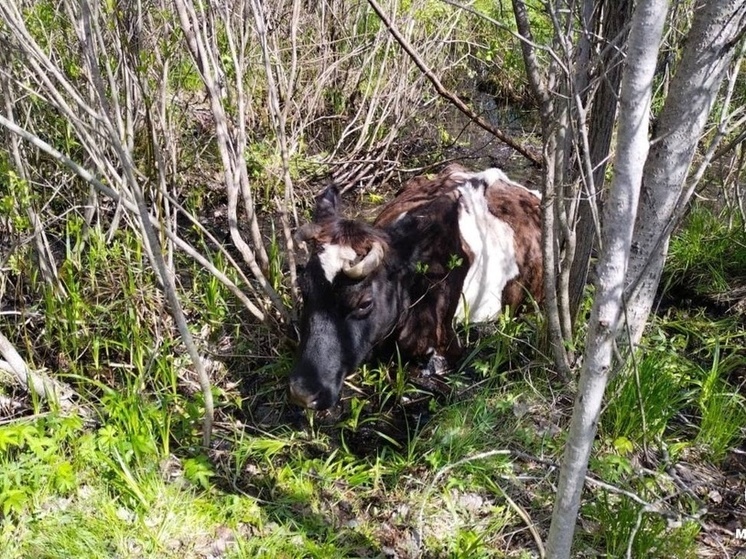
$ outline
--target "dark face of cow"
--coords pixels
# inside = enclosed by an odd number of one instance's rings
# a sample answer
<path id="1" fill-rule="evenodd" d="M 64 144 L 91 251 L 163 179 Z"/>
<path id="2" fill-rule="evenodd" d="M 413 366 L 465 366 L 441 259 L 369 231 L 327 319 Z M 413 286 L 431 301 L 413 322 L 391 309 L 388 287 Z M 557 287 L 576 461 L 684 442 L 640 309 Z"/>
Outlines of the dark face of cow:
<path id="1" fill-rule="evenodd" d="M 318 199 L 315 220 L 301 234 L 312 247 L 311 259 L 298 277 L 303 299 L 299 356 L 289 380 L 289 397 L 299 405 L 319 411 L 336 405 L 345 378 L 361 364 L 376 345 L 394 330 L 399 314 L 401 293 L 400 282 L 396 281 L 396 269 L 385 239 L 385 234 L 361 223 L 342 219 L 336 216 L 337 196 L 335 189 L 329 189 Z"/>

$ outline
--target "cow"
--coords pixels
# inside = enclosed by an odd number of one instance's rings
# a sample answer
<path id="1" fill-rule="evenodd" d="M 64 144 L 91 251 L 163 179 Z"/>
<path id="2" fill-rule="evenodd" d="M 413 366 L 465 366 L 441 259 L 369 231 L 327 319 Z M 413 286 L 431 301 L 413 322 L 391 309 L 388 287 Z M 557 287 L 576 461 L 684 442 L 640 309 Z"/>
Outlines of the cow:
<path id="1" fill-rule="evenodd" d="M 384 206 L 372 224 L 343 217 L 339 211 L 339 187 L 330 184 L 317 198 L 313 221 L 300 227 L 295 238 L 309 244 L 310 258 L 297 277 L 304 305 L 301 312 L 299 353 L 289 379 L 289 399 L 303 407 L 322 411 L 336 405 L 345 379 L 375 351 L 392 356 L 395 347 L 403 357 L 439 359 L 453 365 L 462 353 L 453 320 L 475 322 L 493 321 L 506 306 L 516 310 L 528 296 L 539 303 L 542 298 L 541 195 L 509 179 L 501 170 L 493 168 L 473 173 L 453 163 L 432 179 L 422 175 L 409 180 L 391 201 Z"/>

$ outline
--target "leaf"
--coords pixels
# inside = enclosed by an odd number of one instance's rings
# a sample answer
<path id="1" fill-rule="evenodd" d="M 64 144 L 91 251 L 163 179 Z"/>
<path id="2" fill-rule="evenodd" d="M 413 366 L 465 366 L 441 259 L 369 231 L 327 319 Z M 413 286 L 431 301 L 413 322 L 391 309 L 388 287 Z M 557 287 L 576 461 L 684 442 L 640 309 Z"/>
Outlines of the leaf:
<path id="1" fill-rule="evenodd" d="M 616 450 L 620 454 L 624 456 L 631 454 L 634 450 L 634 444 L 626 437 L 622 436 L 617 438 L 613 441 L 613 445 Z"/>
<path id="2" fill-rule="evenodd" d="M 186 478 L 193 483 L 200 486 L 205 489 L 209 489 L 210 485 L 210 478 L 214 476 L 214 472 L 212 470 L 206 457 L 204 456 L 198 456 L 198 457 L 186 459 L 184 462 L 184 473 Z"/>
<path id="3" fill-rule="evenodd" d="M 16 513 L 20 513 L 29 499 L 29 496 L 25 489 L 7 489 L 0 494 L 0 501 L 2 505 L 3 516 L 8 516 L 11 512 Z"/>
<path id="4" fill-rule="evenodd" d="M 11 427 L 2 427 L 0 430 L 0 452 L 6 452 L 10 448 L 20 446 L 21 442 L 21 438 L 18 432 L 15 428 Z"/>
<path id="5" fill-rule="evenodd" d="M 55 488 L 61 492 L 68 492 L 76 487 L 76 474 L 71 464 L 65 460 L 56 465 L 53 482 Z"/>

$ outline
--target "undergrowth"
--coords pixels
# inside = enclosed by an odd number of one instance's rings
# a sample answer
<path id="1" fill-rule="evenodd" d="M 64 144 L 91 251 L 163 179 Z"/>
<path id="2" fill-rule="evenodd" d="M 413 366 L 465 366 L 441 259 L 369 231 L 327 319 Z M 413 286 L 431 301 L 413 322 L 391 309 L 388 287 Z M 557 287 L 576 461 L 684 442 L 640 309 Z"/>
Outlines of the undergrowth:
<path id="1" fill-rule="evenodd" d="M 288 406 L 283 391 L 293 352 L 275 342 L 269 346 L 266 332 L 247 322 L 226 290 L 197 268 L 179 284 L 192 326 L 210 360 L 218 412 L 215 446 L 199 448 L 200 392 L 176 337 L 140 245 L 125 231 L 107 241 L 101 232 L 70 221 L 65 230 L 65 255 L 61 270 L 65 294 L 52 292 L 17 261 L 16 279 L 23 276 L 26 304 L 17 315 L 2 315 L 3 326 L 34 367 L 47 370 L 73 387 L 86 414 L 62 411 L 30 399 L 0 419 L 0 550 L 1 557 L 414 557 L 534 557 L 548 526 L 571 402 L 571 390 L 552 374 L 540 349 L 541 314 L 504 319 L 494 327 L 469 327 L 461 333 L 470 348 L 461 367 L 445 378 L 421 373 L 415 363 L 369 363 L 349 379 L 341 407 L 330 413 L 301 412 Z M 579 524 L 577 556 L 697 557 L 702 514 L 708 522 L 727 523 L 733 519 L 725 504 L 737 501 L 744 488 L 722 473 L 739 461 L 734 449 L 743 446 L 746 417 L 743 388 L 745 333 L 742 317 L 714 317 L 705 310 L 671 307 L 653 319 L 634 365 L 617 375 L 609 389 L 589 476 L 613 488 L 588 483 Z M 730 278 L 730 263 L 681 261 L 681 250 L 672 250 L 672 270 L 718 268 Z M 3 383 L 2 401 L 20 399 L 17 390 Z M 711 259 L 725 258 L 723 251 L 712 250 Z M 695 226 L 702 236 L 711 229 Z"/>
<path id="2" fill-rule="evenodd" d="M 721 293 L 746 284 L 746 238 L 743 234 L 744 224 L 730 221 L 727 217 L 725 211 L 718 213 L 707 206 L 700 204 L 694 204 L 688 215 L 685 225 L 671 240 L 668 259 L 662 283 L 666 289 L 685 289 L 699 295 Z"/>

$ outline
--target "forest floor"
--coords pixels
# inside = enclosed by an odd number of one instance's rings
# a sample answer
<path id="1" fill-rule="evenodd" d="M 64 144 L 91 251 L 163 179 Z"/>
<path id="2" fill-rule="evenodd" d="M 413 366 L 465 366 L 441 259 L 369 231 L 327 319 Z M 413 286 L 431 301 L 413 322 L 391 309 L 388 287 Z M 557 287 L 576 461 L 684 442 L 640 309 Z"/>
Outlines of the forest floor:
<path id="1" fill-rule="evenodd" d="M 446 376 L 426 375 L 416 363 L 370 363 L 348 379 L 340 406 L 325 413 L 304 412 L 286 402 L 286 379 L 295 353 L 292 339 L 256 325 L 238 304 L 197 271 L 180 279 L 189 319 L 209 365 L 218 410 L 213 445 L 205 452 L 198 444 L 202 408 L 197 380 L 165 315 L 159 292 L 131 238 L 101 249 L 93 236 L 78 261 L 67 266 L 69 298 L 61 300 L 47 293 L 34 300 L 21 288 L 1 308 L 17 347 L 29 349 L 35 363 L 75 386 L 89 417 L 51 409 L 17 389 L 0 384 L 0 557 L 30 557 L 369 557 L 424 558 L 539 557 L 548 531 L 564 439 L 573 404 L 574 384 L 561 382 L 543 352 L 541 313 L 503 319 L 495 326 L 463 328 L 461 334 L 469 351 L 460 367 Z M 722 262 L 736 262 L 740 231 L 728 229 L 706 210 L 698 210 L 688 229 L 702 238 L 700 253 L 684 253 L 692 242 L 673 244 L 667 279 L 668 290 L 650 324 L 636 368 L 620 373 L 610 386 L 584 494 L 574 557 L 739 557 L 746 553 L 746 541 L 737 537 L 746 527 L 746 321 L 736 294 L 741 277 Z M 497 165 L 522 183 L 538 189 L 538 172 L 478 130 L 454 117 L 447 132 L 452 141 L 442 154 L 473 168 Z M 377 190 L 347 194 L 346 208 L 367 216 L 398 187 L 390 183 Z M 719 269 L 729 288 L 707 291 L 708 276 L 696 267 L 714 255 L 721 263 L 708 261 L 707 270 Z M 206 205 L 206 224 L 223 209 Z M 713 238 L 723 238 L 723 252 L 715 251 Z M 508 110 L 493 118 L 513 118 Z"/>

